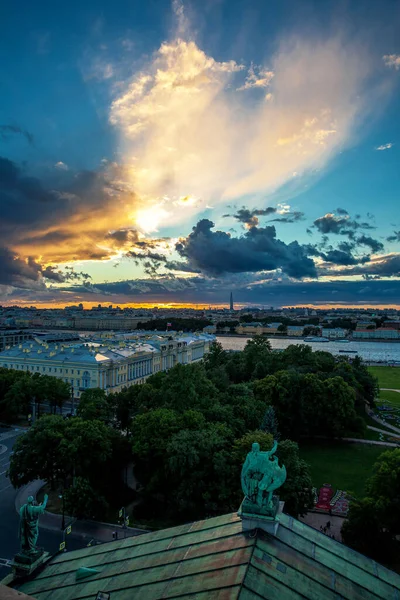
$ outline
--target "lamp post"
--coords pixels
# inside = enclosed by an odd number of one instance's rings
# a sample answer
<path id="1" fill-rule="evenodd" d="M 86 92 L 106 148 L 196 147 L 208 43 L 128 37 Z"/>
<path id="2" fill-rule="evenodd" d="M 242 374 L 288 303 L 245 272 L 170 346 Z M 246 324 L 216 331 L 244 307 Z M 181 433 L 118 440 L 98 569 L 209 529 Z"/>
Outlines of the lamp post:
<path id="1" fill-rule="evenodd" d="M 60 494 L 59 497 L 61 500 L 62 498 L 62 521 L 61 530 L 65 530 L 65 509 L 64 494 Z"/>

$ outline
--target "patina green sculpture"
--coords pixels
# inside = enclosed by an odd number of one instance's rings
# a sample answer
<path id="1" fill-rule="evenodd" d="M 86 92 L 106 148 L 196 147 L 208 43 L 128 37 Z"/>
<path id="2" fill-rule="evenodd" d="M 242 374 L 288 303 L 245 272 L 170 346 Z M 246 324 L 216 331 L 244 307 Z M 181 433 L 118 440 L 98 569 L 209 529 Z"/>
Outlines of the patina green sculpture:
<path id="1" fill-rule="evenodd" d="M 37 543 L 39 531 L 38 527 L 39 515 L 44 513 L 49 496 L 45 495 L 43 504 L 35 505 L 33 496 L 29 496 L 26 504 L 23 505 L 20 510 L 20 525 L 19 534 L 21 545 L 21 554 L 28 556 L 33 556 L 41 553 L 43 551 L 37 548 Z"/>
<path id="2" fill-rule="evenodd" d="M 278 458 L 274 455 L 277 449 L 278 445 L 275 440 L 271 451 L 260 451 L 260 447 L 257 442 L 253 443 L 251 452 L 248 453 L 242 469 L 241 477 L 242 489 L 245 495 L 241 510 L 246 513 L 274 517 L 277 510 L 278 498 L 273 496 L 273 492 L 281 486 L 286 481 L 286 470 L 285 466 L 280 467 L 278 463 Z"/>

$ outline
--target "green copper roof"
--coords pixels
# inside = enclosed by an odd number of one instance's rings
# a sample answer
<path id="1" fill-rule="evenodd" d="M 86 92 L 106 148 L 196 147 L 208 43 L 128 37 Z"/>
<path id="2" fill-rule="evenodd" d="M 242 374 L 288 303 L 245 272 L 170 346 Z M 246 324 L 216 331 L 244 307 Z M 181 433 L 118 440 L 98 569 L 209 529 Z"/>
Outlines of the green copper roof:
<path id="1" fill-rule="evenodd" d="M 400 600 L 400 576 L 304 524 L 286 515 L 280 515 L 280 524 L 276 537 L 259 530 L 255 532 L 242 532 L 242 523 L 235 513 L 152 533 L 61 554 L 55 557 L 35 579 L 20 586 L 20 590 L 40 600 L 67 600 L 96 597 L 98 591 L 109 592 L 111 600 L 148 600 L 180 598 L 185 597 L 200 600 L 262 599 L 281 600 L 309 599 L 320 600 Z M 83 568 L 96 569 L 100 572 L 76 581 L 76 572 Z"/>

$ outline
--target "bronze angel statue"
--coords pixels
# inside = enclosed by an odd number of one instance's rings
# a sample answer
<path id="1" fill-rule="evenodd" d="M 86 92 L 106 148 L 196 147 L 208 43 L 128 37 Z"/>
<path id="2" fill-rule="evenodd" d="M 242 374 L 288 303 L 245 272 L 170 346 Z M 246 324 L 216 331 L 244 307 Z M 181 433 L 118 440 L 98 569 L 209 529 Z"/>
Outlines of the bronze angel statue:
<path id="1" fill-rule="evenodd" d="M 285 482 L 287 474 L 285 466 L 279 466 L 278 462 L 278 458 L 274 455 L 277 449 L 278 444 L 275 440 L 271 451 L 260 451 L 260 447 L 257 442 L 253 443 L 251 452 L 248 453 L 242 469 L 241 478 L 242 488 L 247 501 L 255 505 L 260 509 L 271 509 L 272 503 L 273 492 L 281 486 Z"/>

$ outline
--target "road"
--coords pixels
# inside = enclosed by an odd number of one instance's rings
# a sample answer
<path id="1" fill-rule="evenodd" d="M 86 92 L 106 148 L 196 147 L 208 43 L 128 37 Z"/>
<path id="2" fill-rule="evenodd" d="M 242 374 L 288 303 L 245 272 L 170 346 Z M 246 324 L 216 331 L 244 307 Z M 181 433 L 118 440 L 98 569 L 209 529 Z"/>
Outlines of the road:
<path id="1" fill-rule="evenodd" d="M 0 428 L 0 580 L 10 573 L 10 568 L 7 564 L 19 550 L 18 528 L 19 524 L 19 518 L 16 512 L 15 505 L 15 500 L 17 492 L 12 486 L 6 475 L 10 460 L 10 453 L 15 442 L 18 436 L 23 434 L 23 430 Z M 56 553 L 62 540 L 62 532 L 52 531 L 40 529 L 39 536 L 39 546 L 43 547 L 52 554 Z M 68 549 L 75 549 L 87 546 L 87 539 L 85 540 L 72 534 L 68 536 Z"/>

